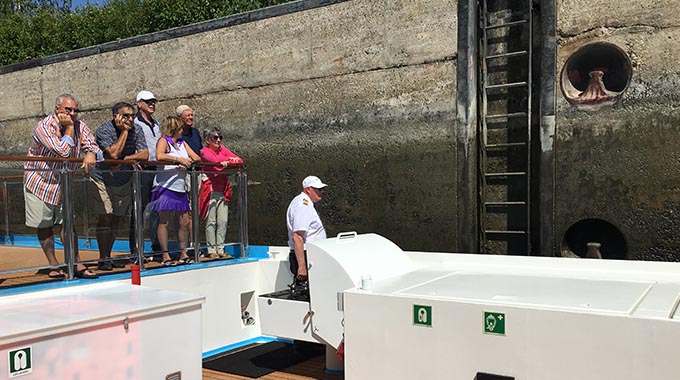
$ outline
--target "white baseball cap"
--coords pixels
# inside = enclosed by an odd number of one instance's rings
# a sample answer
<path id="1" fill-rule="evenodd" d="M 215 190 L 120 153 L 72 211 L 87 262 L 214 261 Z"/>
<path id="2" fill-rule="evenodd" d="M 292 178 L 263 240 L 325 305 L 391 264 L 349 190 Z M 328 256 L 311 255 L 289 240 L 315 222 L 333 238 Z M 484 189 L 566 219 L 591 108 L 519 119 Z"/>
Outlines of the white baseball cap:
<path id="1" fill-rule="evenodd" d="M 308 176 L 303 180 L 302 184 L 303 188 L 312 187 L 318 189 L 324 188 L 325 187 L 329 185 L 323 183 L 318 177 L 314 176 Z"/>
<path id="2" fill-rule="evenodd" d="M 155 100 L 157 99 L 152 92 L 145 90 L 143 90 L 139 92 L 136 97 L 136 101 L 138 102 L 141 100 Z"/>

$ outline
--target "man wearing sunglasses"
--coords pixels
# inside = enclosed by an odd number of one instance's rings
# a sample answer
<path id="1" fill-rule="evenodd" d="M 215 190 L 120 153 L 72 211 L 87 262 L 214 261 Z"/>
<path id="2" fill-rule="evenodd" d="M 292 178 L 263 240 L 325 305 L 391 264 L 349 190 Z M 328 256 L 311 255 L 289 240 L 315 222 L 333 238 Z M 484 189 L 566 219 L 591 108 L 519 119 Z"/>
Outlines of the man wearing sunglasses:
<path id="1" fill-rule="evenodd" d="M 148 150 L 148 161 L 156 161 L 156 144 L 160 136 L 160 124 L 153 116 L 157 102 L 157 99 L 153 93 L 147 90 L 142 90 L 136 96 L 136 102 L 138 111 L 134 121 L 135 126 L 140 128 L 143 132 Z M 156 167 L 151 165 L 144 165 L 141 181 L 142 208 L 145 209 L 149 203 L 154 180 Z M 158 218 L 158 212 L 151 211 L 149 215 L 149 233 L 151 240 L 153 251 L 160 251 L 157 234 Z M 131 254 L 137 254 L 136 243 L 136 225 L 135 216 L 133 212 L 130 221 L 129 241 Z"/>
<path id="2" fill-rule="evenodd" d="M 61 202 L 62 196 L 60 176 L 60 170 L 64 168 L 76 169 L 77 166 L 59 161 L 52 162 L 34 161 L 25 161 L 24 190 L 26 225 L 37 229 L 37 235 L 41 246 L 51 268 L 48 274 L 50 278 L 65 278 L 65 273 L 55 256 L 54 237 L 54 226 L 63 224 Z M 39 121 L 35 127 L 27 156 L 32 157 L 61 158 L 78 158 L 84 153 L 81 167 L 87 172 L 99 161 L 103 160 L 103 155 L 87 125 L 78 119 L 78 103 L 72 95 L 63 94 L 56 98 L 55 112 Z M 81 278 L 98 278 L 96 274 L 88 269 L 82 264 L 76 264 L 75 276 Z M 76 262 L 80 261 L 77 244 L 74 245 Z M 78 239 L 74 228 L 74 240 Z M 62 241 L 64 236 L 62 228 L 61 233 Z"/>
<path id="3" fill-rule="evenodd" d="M 131 185 L 130 181 L 132 168 L 130 164 L 120 165 L 116 164 L 100 163 L 90 176 L 90 183 L 88 188 L 94 201 L 94 209 L 98 216 L 98 220 L 96 236 L 100 253 L 100 261 L 98 265 L 99 270 L 111 271 L 113 267 L 120 268 L 125 266 L 124 262 L 110 260 L 112 247 L 116 237 L 121 217 L 126 215 L 131 203 Z M 139 126 L 134 124 L 135 113 L 133 105 L 125 102 L 118 102 L 112 108 L 113 118 L 107 121 L 96 129 L 96 142 L 103 151 L 105 159 L 120 160 L 148 160 L 148 151 L 143 131 Z"/>

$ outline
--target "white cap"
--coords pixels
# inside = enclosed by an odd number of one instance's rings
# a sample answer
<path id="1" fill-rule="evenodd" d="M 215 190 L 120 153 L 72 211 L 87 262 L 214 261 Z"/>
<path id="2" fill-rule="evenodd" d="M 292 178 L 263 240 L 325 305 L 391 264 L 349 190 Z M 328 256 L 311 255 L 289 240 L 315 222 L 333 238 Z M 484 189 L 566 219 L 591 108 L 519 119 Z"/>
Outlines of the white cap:
<path id="1" fill-rule="evenodd" d="M 318 177 L 314 176 L 308 176 L 303 180 L 302 185 L 303 188 L 311 187 L 319 189 L 327 186 L 327 184 L 324 184 Z"/>
<path id="2" fill-rule="evenodd" d="M 157 99 L 152 92 L 145 90 L 143 90 L 139 92 L 136 97 L 136 101 L 138 102 L 141 100 L 155 100 Z"/>
<path id="3" fill-rule="evenodd" d="M 183 112 L 187 110 L 191 110 L 191 107 L 187 106 L 189 105 L 182 104 L 176 108 L 175 112 L 178 117 L 182 116 Z"/>

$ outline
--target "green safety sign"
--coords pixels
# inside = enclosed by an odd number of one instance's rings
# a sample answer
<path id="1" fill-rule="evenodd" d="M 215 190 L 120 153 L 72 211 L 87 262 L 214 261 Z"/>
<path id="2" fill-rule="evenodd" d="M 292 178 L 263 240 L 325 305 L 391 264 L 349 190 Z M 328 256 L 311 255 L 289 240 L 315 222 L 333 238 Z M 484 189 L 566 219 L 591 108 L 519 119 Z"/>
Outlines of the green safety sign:
<path id="1" fill-rule="evenodd" d="M 31 346 L 26 347 L 14 350 L 8 352 L 9 367 L 9 378 L 14 378 L 23 375 L 32 373 L 32 361 Z"/>
<path id="2" fill-rule="evenodd" d="M 484 311 L 483 326 L 483 332 L 486 334 L 498 335 L 505 336 L 506 320 L 505 313 L 492 312 Z"/>
<path id="3" fill-rule="evenodd" d="M 423 305 L 413 305 L 413 323 L 414 325 L 430 327 L 432 326 L 432 307 Z"/>

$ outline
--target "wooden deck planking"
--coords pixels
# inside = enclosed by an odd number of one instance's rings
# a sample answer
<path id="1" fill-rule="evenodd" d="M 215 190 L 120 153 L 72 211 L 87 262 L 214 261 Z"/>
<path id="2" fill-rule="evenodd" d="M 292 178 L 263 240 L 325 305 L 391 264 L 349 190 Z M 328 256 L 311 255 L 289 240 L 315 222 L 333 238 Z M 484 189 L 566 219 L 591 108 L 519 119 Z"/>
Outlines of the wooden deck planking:
<path id="1" fill-rule="evenodd" d="M 0 246 L 0 271 L 7 271 L 21 268 L 47 266 L 47 259 L 40 248 L 12 246 Z M 0 274 L 0 289 L 24 285 L 29 285 L 55 281 L 64 281 L 60 279 L 52 279 L 48 277 L 49 271 L 42 270 L 42 271 L 31 270 L 12 273 L 8 273 Z M 87 266 L 101 276 L 105 275 L 130 271 L 130 264 L 127 264 L 125 268 L 115 268 L 111 271 L 102 271 L 97 269 L 96 263 L 88 263 Z M 98 251 L 88 250 L 80 250 L 81 261 L 96 261 L 99 257 Z M 149 269 L 162 267 L 161 263 L 155 262 L 146 263 L 144 268 Z M 63 250 L 57 248 L 56 253 L 57 260 L 63 264 Z M 201 259 L 201 262 L 206 261 L 210 261 L 213 259 Z M 116 254 L 114 251 L 113 255 L 115 258 Z"/>

